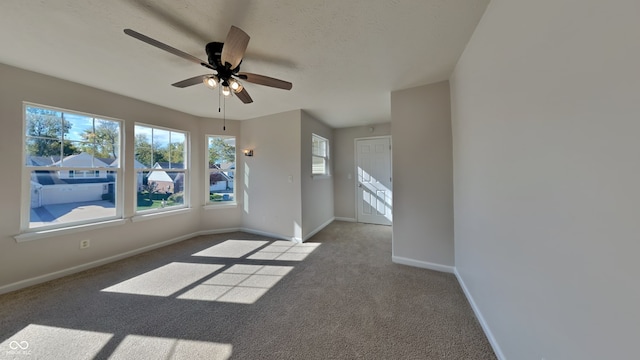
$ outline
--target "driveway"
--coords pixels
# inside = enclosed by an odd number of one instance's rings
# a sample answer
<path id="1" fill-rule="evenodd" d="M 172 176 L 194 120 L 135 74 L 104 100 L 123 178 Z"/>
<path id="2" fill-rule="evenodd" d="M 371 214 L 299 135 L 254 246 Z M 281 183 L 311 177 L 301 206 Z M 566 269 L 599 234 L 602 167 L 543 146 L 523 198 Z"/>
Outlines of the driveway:
<path id="1" fill-rule="evenodd" d="M 55 223 L 66 223 L 106 217 L 114 217 L 116 214 L 115 204 L 109 201 L 96 201 L 48 205 L 37 208 L 30 211 L 30 228 L 54 224 Z"/>

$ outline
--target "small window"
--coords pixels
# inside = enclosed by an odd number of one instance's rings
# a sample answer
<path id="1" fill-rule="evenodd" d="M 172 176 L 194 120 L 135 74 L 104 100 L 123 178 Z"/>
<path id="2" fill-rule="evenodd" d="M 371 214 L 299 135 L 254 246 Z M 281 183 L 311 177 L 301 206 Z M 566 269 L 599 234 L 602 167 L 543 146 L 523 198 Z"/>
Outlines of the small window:
<path id="1" fill-rule="evenodd" d="M 136 212 L 162 211 L 187 206 L 188 173 L 186 153 L 188 136 L 186 132 L 136 124 L 135 129 L 135 157 L 134 166 L 136 170 Z"/>
<path id="2" fill-rule="evenodd" d="M 312 133 L 312 175 L 329 175 L 329 144 L 328 140 L 322 137 Z"/>
<path id="3" fill-rule="evenodd" d="M 213 204 L 219 204 L 233 202 L 236 200 L 235 185 L 236 159 L 236 138 L 233 136 L 225 136 L 211 135 L 207 137 L 207 150 L 208 154 L 207 161 L 206 183 L 207 188 L 205 192 L 208 196 L 208 203 Z"/>

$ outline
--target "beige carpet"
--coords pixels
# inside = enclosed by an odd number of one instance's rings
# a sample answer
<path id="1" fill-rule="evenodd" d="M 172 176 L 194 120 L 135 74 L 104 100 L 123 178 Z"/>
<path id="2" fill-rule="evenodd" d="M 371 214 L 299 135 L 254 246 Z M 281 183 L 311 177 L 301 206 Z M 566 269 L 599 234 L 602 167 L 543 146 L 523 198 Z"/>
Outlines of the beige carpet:
<path id="1" fill-rule="evenodd" d="M 453 275 L 399 265 L 391 263 L 391 227 L 335 222 L 305 243 L 297 245 L 244 233 L 203 236 L 104 266 L 16 292 L 0 296 L 0 359 L 423 359 L 496 359 L 491 348 Z"/>

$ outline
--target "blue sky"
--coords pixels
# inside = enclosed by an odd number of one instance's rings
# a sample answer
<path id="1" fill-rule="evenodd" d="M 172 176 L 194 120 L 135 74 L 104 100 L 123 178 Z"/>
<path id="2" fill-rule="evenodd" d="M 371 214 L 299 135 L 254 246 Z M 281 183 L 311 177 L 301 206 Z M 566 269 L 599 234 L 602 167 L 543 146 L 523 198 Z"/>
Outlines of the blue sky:
<path id="1" fill-rule="evenodd" d="M 170 140 L 173 144 L 179 143 L 184 143 L 187 136 L 183 133 L 162 129 L 147 127 L 148 126 L 135 125 L 135 135 L 144 134 L 149 142 L 152 138 L 155 145 L 159 145 L 159 147 L 164 147 L 168 145 Z"/>

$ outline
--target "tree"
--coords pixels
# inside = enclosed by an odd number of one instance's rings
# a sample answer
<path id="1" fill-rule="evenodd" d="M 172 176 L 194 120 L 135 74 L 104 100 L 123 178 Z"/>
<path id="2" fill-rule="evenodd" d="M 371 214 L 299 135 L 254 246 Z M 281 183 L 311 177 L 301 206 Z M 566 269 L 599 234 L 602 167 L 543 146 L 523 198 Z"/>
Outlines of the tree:
<path id="1" fill-rule="evenodd" d="M 136 134 L 135 137 L 135 157 L 139 162 L 147 167 L 153 166 L 153 159 L 152 155 L 153 151 L 151 144 L 148 138 L 145 134 Z"/>
<path id="2" fill-rule="evenodd" d="M 83 140 L 87 141 L 91 145 L 86 145 L 83 150 L 84 151 L 98 157 L 109 158 L 116 158 L 118 150 L 120 128 L 118 123 L 114 121 L 104 120 L 96 120 L 95 125 L 95 131 L 87 129 L 82 135 Z"/>
<path id="3" fill-rule="evenodd" d="M 159 162 L 165 162 L 169 161 L 169 151 L 168 147 L 161 147 L 161 145 L 154 142 L 153 145 L 153 161 L 152 165 Z"/>
<path id="4" fill-rule="evenodd" d="M 135 159 L 147 167 L 151 168 L 156 162 L 165 162 L 169 161 L 169 147 L 161 147 L 161 144 L 151 143 L 151 142 L 146 134 L 135 134 Z"/>
<path id="5" fill-rule="evenodd" d="M 230 163 L 234 163 L 235 161 L 236 150 L 235 146 L 229 145 L 224 139 L 219 137 L 215 137 L 210 139 L 209 152 L 209 166 L 211 167 L 215 164 L 220 164 L 226 162 Z"/>
<path id="6" fill-rule="evenodd" d="M 146 185 L 144 185 L 143 190 L 143 191 L 147 191 L 148 193 L 149 200 L 153 201 L 153 195 L 158 192 L 158 186 L 157 182 L 153 181 L 148 181 Z"/>
<path id="7" fill-rule="evenodd" d="M 169 154 L 167 154 L 166 158 L 173 164 L 184 164 L 184 143 L 171 143 L 169 146 Z"/>
<path id="8" fill-rule="evenodd" d="M 67 140 L 63 141 L 63 156 L 67 156 L 71 155 L 80 154 L 82 151 L 75 146 L 71 141 Z M 59 142 L 56 143 L 59 144 Z M 58 146 L 60 145 L 55 145 Z"/>
<path id="9" fill-rule="evenodd" d="M 29 155 L 38 156 L 52 156 L 69 155 L 78 153 L 78 149 L 68 141 L 62 141 L 63 134 L 68 134 L 72 126 L 70 122 L 64 120 L 61 113 L 51 110 L 31 107 L 27 107 L 26 111 L 27 123 L 27 150 Z"/>

